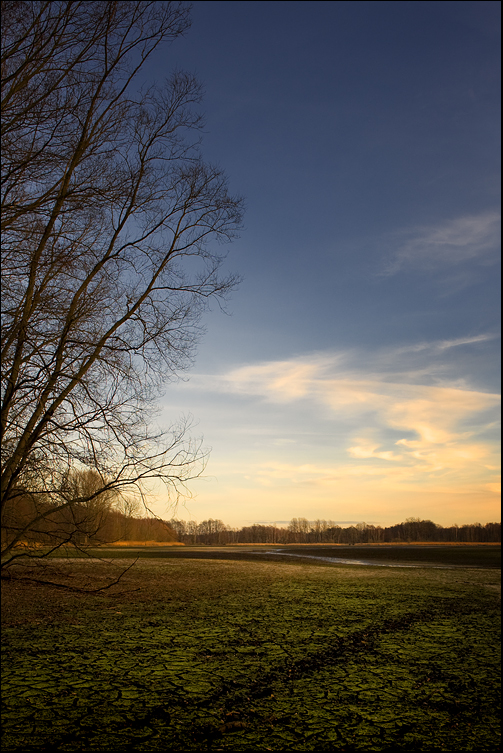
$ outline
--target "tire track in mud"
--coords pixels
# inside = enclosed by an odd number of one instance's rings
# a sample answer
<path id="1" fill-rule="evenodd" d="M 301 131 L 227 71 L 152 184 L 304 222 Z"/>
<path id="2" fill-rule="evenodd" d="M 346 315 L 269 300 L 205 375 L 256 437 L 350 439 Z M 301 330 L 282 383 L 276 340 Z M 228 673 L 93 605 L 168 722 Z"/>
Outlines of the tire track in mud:
<path id="1" fill-rule="evenodd" d="M 295 680 L 345 660 L 349 657 L 354 658 L 373 651 L 376 642 L 381 636 L 405 631 L 419 623 L 437 619 L 441 613 L 439 607 L 407 614 L 400 618 L 388 619 L 378 625 L 353 632 L 333 640 L 327 648 L 305 658 L 282 661 L 274 670 L 264 673 L 260 679 L 249 682 L 236 680 L 223 681 L 218 689 L 198 700 L 191 699 L 190 704 L 196 714 L 212 708 L 221 708 L 221 721 L 190 721 L 190 733 L 184 724 L 176 730 L 172 726 L 174 721 L 187 714 L 187 699 L 170 687 L 169 702 L 144 708 L 144 713 L 136 713 L 129 723 L 131 728 L 144 731 L 144 742 L 154 735 L 154 730 L 160 727 L 171 726 L 170 745 L 180 745 L 176 749 L 183 750 L 189 734 L 192 744 L 201 745 L 204 751 L 214 740 L 246 728 L 250 719 L 250 705 L 253 701 L 273 696 L 276 688 L 288 688 Z M 62 735 L 61 739 L 53 741 L 53 749 L 60 749 L 72 736 Z M 457 613 L 472 611 L 458 607 Z"/>
<path id="2" fill-rule="evenodd" d="M 409 613 L 399 618 L 387 619 L 378 625 L 355 631 L 331 641 L 330 646 L 305 658 L 284 661 L 271 671 L 264 673 L 260 679 L 249 682 L 236 680 L 224 681 L 219 689 L 199 701 L 193 702 L 193 706 L 202 712 L 211 708 L 221 708 L 221 721 L 192 721 L 190 729 L 190 736 L 192 743 L 202 745 L 201 750 L 210 750 L 213 742 L 229 734 L 243 730 L 251 726 L 256 715 L 251 709 L 253 702 L 268 698 L 293 686 L 295 681 L 347 660 L 352 661 L 375 651 L 376 644 L 381 637 L 405 632 L 417 625 L 435 621 L 442 616 L 442 604 L 432 608 Z M 460 604 L 454 606 L 450 603 L 451 612 L 460 615 L 473 613 L 473 608 Z M 155 724 L 157 709 L 152 707 L 143 719 L 146 724 Z M 183 702 L 175 702 L 170 709 L 173 713 L 175 705 L 184 706 Z M 176 735 L 173 742 L 183 744 L 183 736 L 177 742 Z M 160 706 L 159 711 L 161 715 L 165 714 L 165 710 Z"/>
<path id="3" fill-rule="evenodd" d="M 442 612 L 437 608 L 410 613 L 400 618 L 389 619 L 377 626 L 355 631 L 332 641 L 329 647 L 308 657 L 286 662 L 273 671 L 264 674 L 260 680 L 256 680 L 250 683 L 242 683 L 235 681 L 225 684 L 218 692 L 207 698 L 207 702 L 221 702 L 228 698 L 238 700 L 239 694 L 245 694 L 247 703 L 251 699 L 264 697 L 274 682 L 278 682 L 284 677 L 288 677 L 287 682 L 339 662 L 347 656 L 373 651 L 376 640 L 383 635 L 404 631 L 420 622 L 427 622 L 438 618 Z M 471 612 L 471 610 L 460 606 L 455 610 L 458 614 Z"/>

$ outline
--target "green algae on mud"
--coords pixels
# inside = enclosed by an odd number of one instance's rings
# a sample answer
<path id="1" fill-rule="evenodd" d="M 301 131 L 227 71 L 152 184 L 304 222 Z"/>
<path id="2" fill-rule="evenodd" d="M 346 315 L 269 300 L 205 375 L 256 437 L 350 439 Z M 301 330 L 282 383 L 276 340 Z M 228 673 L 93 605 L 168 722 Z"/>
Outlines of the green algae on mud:
<path id="1" fill-rule="evenodd" d="M 118 585 L 100 595 L 73 594 L 45 587 L 7 583 L 3 635 L 3 747 L 4 751 L 226 750 L 370 751 L 401 750 L 497 750 L 499 741 L 499 573 L 493 570 L 457 570 L 321 567 L 301 561 L 255 562 L 175 559 L 141 559 Z M 71 583 L 86 583 L 92 568 L 104 567 L 89 562 L 73 564 Z"/>

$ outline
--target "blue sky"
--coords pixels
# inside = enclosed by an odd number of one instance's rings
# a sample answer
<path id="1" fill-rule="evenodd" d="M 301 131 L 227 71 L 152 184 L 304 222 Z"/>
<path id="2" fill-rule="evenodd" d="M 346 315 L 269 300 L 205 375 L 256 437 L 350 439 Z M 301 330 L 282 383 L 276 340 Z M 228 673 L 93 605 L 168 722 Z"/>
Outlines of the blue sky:
<path id="1" fill-rule="evenodd" d="M 244 277 L 224 315 L 215 304 L 203 320 L 207 330 L 186 381 L 168 385 L 162 401 L 161 422 L 170 424 L 182 413 L 193 414 L 211 454 L 205 477 L 191 484 L 195 497 L 177 511 L 178 517 L 198 520 L 217 517 L 234 526 L 299 517 L 392 524 L 414 515 L 445 525 L 500 520 L 499 482 L 500 132 L 500 4 L 496 2 L 211 2 L 193 3 L 193 26 L 186 37 L 158 53 L 147 74 L 160 79 L 176 67 L 195 73 L 205 87 L 203 154 L 226 170 L 232 191 L 245 196 L 246 212 L 242 236 L 230 246 L 226 268 Z M 164 517 L 172 517 L 161 492 L 152 507 Z"/>

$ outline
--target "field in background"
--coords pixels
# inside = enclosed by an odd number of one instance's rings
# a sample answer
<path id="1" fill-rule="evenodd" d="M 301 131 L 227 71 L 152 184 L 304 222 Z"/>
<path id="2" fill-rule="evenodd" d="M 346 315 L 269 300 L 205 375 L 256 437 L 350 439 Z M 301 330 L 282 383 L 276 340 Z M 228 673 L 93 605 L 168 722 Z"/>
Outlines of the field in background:
<path id="1" fill-rule="evenodd" d="M 497 750 L 499 741 L 499 572 L 493 567 L 447 567 L 396 568 L 341 566 L 299 558 L 269 560 L 250 551 L 225 559 L 182 558 L 186 548 L 171 549 L 151 557 L 147 549 L 117 585 L 97 595 L 14 581 L 3 584 L 2 614 L 3 674 L 3 751 L 226 750 L 273 751 Z M 121 557 L 106 564 L 90 560 L 51 563 L 50 580 L 78 587 L 95 587 L 132 562 Z M 475 548 L 484 558 L 487 548 Z M 437 560 L 445 555 L 435 548 Z"/>
<path id="2" fill-rule="evenodd" d="M 412 541 L 407 543 L 401 542 L 378 542 L 353 545 L 367 548 L 371 548 L 416 546 L 421 547 L 425 546 L 432 547 L 460 547 L 489 546 L 496 547 L 502 545 L 492 542 L 479 542 L 475 543 L 461 542 L 418 542 Z M 322 543 L 299 543 L 291 545 L 285 544 L 260 543 L 237 543 L 220 545 L 211 545 L 211 548 L 222 548 L 222 546 L 233 548 L 251 547 L 266 548 L 276 547 L 280 548 L 291 547 L 342 548 L 348 548 L 348 544 Z M 137 546 L 152 546 L 156 547 L 173 546 L 183 546 L 189 548 L 209 548 L 203 544 L 191 545 L 176 541 L 118 541 L 102 545 L 105 547 L 116 546 L 124 547 Z"/>
<path id="3" fill-rule="evenodd" d="M 290 559 L 302 557 L 312 564 L 328 565 L 315 558 L 325 557 L 350 561 L 362 561 L 385 565 L 414 565 L 456 567 L 501 567 L 501 545 L 478 545 L 440 546 L 428 544 L 392 545 L 358 545 L 346 546 L 329 544 L 325 545 L 258 545 L 192 546 L 174 547 L 170 546 L 153 548 L 138 546 L 131 546 L 118 549 L 105 546 L 89 552 L 95 556 L 110 559 L 121 557 L 142 558 L 193 559 L 237 561 L 265 561 L 276 562 L 281 558 Z M 81 552 L 72 552 L 77 556 L 82 557 Z"/>
<path id="4" fill-rule="evenodd" d="M 184 546 L 184 544 L 180 542 L 176 541 L 159 542 L 157 541 L 116 541 L 118 542 L 113 542 L 106 545 L 108 547 L 135 547 L 139 546 L 146 547 L 155 547 Z"/>

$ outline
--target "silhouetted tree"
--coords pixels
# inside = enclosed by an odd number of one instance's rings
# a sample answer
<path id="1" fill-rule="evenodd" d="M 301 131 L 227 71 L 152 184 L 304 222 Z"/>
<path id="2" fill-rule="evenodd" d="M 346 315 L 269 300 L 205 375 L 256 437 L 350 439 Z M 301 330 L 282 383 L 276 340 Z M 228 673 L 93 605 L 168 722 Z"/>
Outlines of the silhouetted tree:
<path id="1" fill-rule="evenodd" d="M 222 256 L 213 246 L 233 237 L 241 221 L 241 200 L 228 194 L 226 178 L 220 169 L 203 162 L 197 142 L 202 120 L 193 107 L 200 100 L 200 87 L 192 76 L 177 71 L 160 86 L 140 87 L 138 77 L 152 53 L 163 42 L 178 38 L 190 27 L 189 6 L 179 2 L 101 1 L 22 1 L 2 2 L 2 236 L 2 464 L 1 487 L 2 520 L 29 497 L 35 526 L 58 511 L 81 509 L 112 492 L 144 492 L 149 478 L 164 482 L 173 502 L 204 466 L 206 454 L 187 434 L 191 423 L 183 420 L 166 432 L 155 429 L 152 415 L 160 386 L 189 364 L 200 332 L 199 319 L 209 298 L 225 296 L 237 279 L 218 276 Z M 100 483 L 86 495 L 70 495 L 66 485 L 73 472 L 91 470 Z M 2 539 L 5 555 L 28 534 L 30 524 Z"/>

